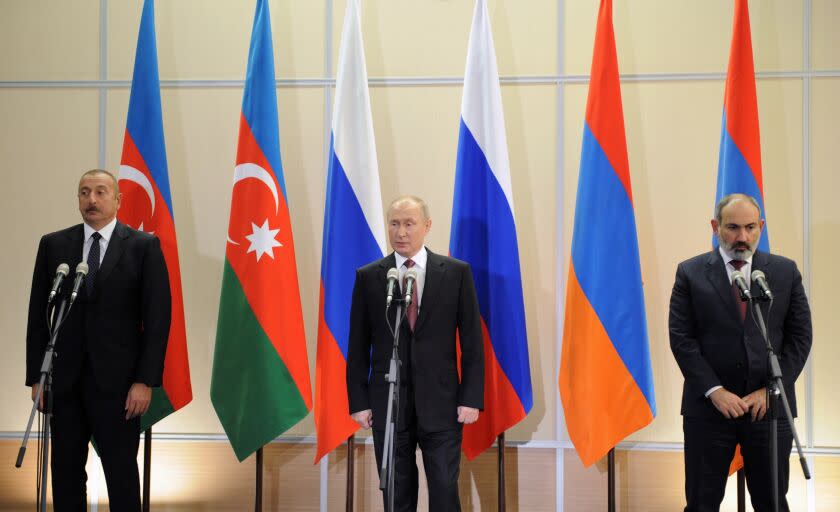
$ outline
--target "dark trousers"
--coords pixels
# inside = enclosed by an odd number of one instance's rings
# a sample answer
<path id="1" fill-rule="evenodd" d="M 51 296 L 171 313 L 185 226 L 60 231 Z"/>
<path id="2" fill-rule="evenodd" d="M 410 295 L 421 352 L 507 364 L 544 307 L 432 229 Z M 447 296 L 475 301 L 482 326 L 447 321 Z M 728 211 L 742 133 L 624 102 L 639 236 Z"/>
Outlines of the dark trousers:
<path id="1" fill-rule="evenodd" d="M 723 499 L 729 469 L 737 444 L 741 445 L 746 481 L 752 505 L 756 512 L 773 512 L 773 505 L 770 450 L 771 424 L 769 417 L 757 422 L 752 422 L 750 415 L 729 421 L 723 418 L 713 420 L 684 417 L 686 491 L 687 505 L 684 512 L 718 512 Z M 792 444 L 792 433 L 785 419 L 781 417 L 778 421 L 778 441 L 779 511 L 784 512 L 790 511 L 785 496 L 788 490 L 789 460 Z"/>
<path id="2" fill-rule="evenodd" d="M 426 432 L 414 426 L 396 435 L 394 475 L 395 512 L 413 512 L 417 510 L 418 482 L 418 471 L 415 455 L 418 444 L 421 450 L 425 474 L 427 479 L 430 511 L 441 512 L 457 512 L 461 511 L 458 489 L 462 435 L 462 427 L 440 432 Z M 373 434 L 377 468 L 381 468 L 382 454 L 384 442 L 384 431 L 374 430 Z M 387 495 L 383 492 L 383 498 L 387 506 Z"/>
<path id="3" fill-rule="evenodd" d="M 84 369 L 76 387 L 68 392 L 57 393 L 54 398 L 54 415 L 51 422 L 52 434 L 52 477 L 54 508 L 56 512 L 87 510 L 86 485 L 87 475 L 85 469 L 91 437 L 95 440 L 105 475 L 111 511 L 140 512 L 139 472 L 136 459 L 139 443 L 139 416 L 130 420 L 125 419 L 126 390 L 111 394 L 98 389 L 88 369 Z"/>

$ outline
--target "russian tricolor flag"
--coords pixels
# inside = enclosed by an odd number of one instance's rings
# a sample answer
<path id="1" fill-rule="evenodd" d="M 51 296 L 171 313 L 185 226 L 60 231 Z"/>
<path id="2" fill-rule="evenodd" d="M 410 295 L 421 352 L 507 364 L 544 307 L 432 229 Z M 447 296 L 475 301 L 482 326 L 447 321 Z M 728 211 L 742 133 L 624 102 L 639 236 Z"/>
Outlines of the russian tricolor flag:
<path id="1" fill-rule="evenodd" d="M 153 388 L 153 397 L 149 410 L 142 416 L 141 423 L 144 430 L 172 412 L 181 408 L 192 400 L 190 373 L 188 358 L 180 270 L 172 200 L 170 191 L 162 116 L 154 19 L 154 0 L 146 0 L 142 11 L 119 175 L 120 186 L 123 197 L 118 216 L 120 221 L 136 229 L 152 233 L 159 238 L 168 270 L 171 295 L 171 325 L 165 359 L 162 388 Z"/>
<path id="2" fill-rule="evenodd" d="M 509 164 L 499 79 L 488 11 L 484 0 L 477 0 L 469 40 L 459 135 L 450 246 L 450 255 L 471 264 L 481 313 L 485 355 L 485 409 L 476 423 L 464 427 L 463 449 L 468 459 L 473 459 L 492 444 L 497 436 L 524 418 L 532 408 L 533 401 L 522 288 Z"/>
<path id="3" fill-rule="evenodd" d="M 584 465 L 588 466 L 597 461 L 626 436 L 650 423 L 656 413 L 636 229 L 626 145 L 616 50 L 613 30 L 611 0 L 602 0 L 599 11 L 583 137 L 571 256 L 566 295 L 564 329 L 559 385 L 567 428 L 571 439 Z"/>
<path id="4" fill-rule="evenodd" d="M 385 239 L 378 167 L 369 96 L 358 0 L 350 0 L 347 4 L 340 46 L 326 191 L 322 249 L 321 282 L 316 366 L 315 419 L 317 438 L 316 463 L 360 428 L 350 417 L 346 385 L 346 362 L 349 337 L 349 314 L 356 269 L 383 256 L 385 251 Z"/>
<path id="5" fill-rule="evenodd" d="M 730 54 L 725 91 L 715 204 L 726 195 L 734 193 L 742 193 L 754 197 L 760 205 L 762 215 L 766 215 L 764 205 L 760 144 L 759 122 L 749 15 L 747 0 L 736 0 Z M 769 233 L 765 224 L 758 249 L 769 253 Z M 717 238 L 713 236 L 713 246 L 717 247 Z"/>

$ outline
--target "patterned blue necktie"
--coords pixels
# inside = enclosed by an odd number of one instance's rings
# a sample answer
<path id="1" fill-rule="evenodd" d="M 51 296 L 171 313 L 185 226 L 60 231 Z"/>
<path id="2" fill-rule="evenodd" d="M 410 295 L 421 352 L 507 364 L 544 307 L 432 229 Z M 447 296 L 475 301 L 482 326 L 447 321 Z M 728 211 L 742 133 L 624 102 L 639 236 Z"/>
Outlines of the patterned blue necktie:
<path id="1" fill-rule="evenodd" d="M 93 241 L 90 248 L 87 259 L 87 263 L 89 268 L 85 283 L 88 296 L 91 296 L 94 288 L 95 279 L 100 267 L 100 244 L 99 242 L 102 237 L 101 233 L 95 232 L 91 235 Z"/>

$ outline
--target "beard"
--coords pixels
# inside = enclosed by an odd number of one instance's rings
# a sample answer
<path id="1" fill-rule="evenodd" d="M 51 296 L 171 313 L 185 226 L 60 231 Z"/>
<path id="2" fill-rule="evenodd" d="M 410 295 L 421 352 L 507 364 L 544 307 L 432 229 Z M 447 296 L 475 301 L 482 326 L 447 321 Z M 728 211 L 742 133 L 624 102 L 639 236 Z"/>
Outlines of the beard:
<path id="1" fill-rule="evenodd" d="M 758 239 L 752 245 L 744 242 L 737 242 L 730 244 L 723 240 L 718 232 L 717 237 L 719 244 L 724 250 L 728 254 L 736 260 L 746 260 L 754 254 L 758 244 Z"/>

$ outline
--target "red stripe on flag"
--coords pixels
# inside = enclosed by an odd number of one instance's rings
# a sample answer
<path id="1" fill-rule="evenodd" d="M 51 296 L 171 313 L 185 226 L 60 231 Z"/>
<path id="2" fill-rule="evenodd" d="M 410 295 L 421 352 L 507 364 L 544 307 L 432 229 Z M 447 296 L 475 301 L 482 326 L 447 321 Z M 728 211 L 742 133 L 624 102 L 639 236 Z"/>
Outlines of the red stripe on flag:
<path id="1" fill-rule="evenodd" d="M 464 426 L 464 434 L 462 444 L 463 450 L 468 459 L 472 460 L 493 444 L 498 434 L 503 432 L 525 418 L 526 414 L 521 402 L 513 387 L 501 367 L 494 351 L 486 325 L 482 318 L 481 322 L 485 362 L 484 394 L 485 398 L 484 404 L 486 408 L 480 414 L 478 419 L 475 423 Z M 460 377 L 460 343 L 458 343 L 458 368 Z"/>
<path id="2" fill-rule="evenodd" d="M 346 383 L 346 362 L 324 318 L 324 290 L 322 281 L 320 293 L 318 345 L 316 364 L 316 384 L 314 414 L 317 436 L 317 448 L 315 463 L 319 462 L 322 457 L 337 447 L 361 427 L 350 417 Z"/>
<path id="3" fill-rule="evenodd" d="M 727 131 L 738 148 L 755 176 L 759 191 L 763 191 L 763 182 L 761 160 L 759 120 L 749 13 L 747 0 L 736 0 L 724 102 L 724 108 L 726 113 Z"/>
<path id="4" fill-rule="evenodd" d="M 612 19 L 612 3 L 608 0 L 602 1 L 598 16 L 586 113 L 586 121 L 590 129 L 606 155 L 616 174 L 622 183 L 632 204 L 633 200 L 626 143 L 617 56 Z"/>

